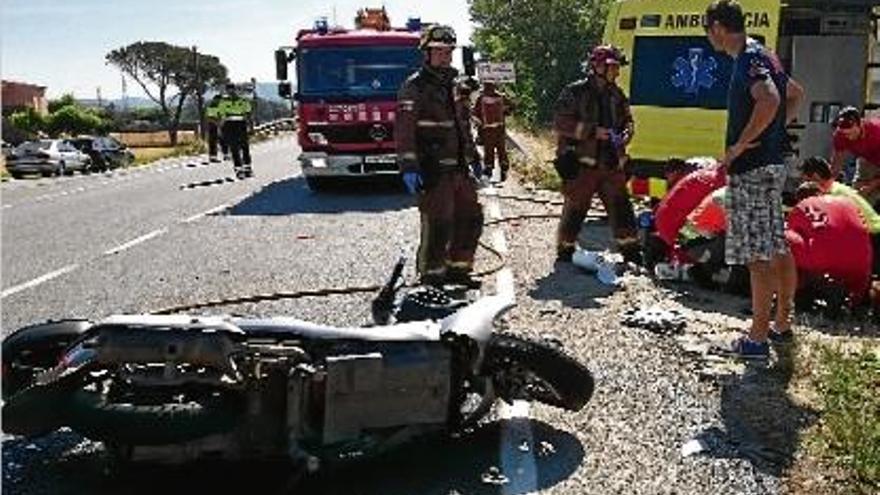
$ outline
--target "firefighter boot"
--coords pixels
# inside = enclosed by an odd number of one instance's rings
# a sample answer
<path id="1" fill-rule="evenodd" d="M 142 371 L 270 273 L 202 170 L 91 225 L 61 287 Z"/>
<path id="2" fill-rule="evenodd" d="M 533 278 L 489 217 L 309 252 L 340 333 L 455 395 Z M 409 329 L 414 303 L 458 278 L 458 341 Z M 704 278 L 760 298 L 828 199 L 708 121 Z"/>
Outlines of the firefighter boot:
<path id="1" fill-rule="evenodd" d="M 459 267 L 451 266 L 447 269 L 446 278 L 446 283 L 453 285 L 458 285 L 473 290 L 481 288 L 481 281 L 473 278 L 470 267 Z"/>

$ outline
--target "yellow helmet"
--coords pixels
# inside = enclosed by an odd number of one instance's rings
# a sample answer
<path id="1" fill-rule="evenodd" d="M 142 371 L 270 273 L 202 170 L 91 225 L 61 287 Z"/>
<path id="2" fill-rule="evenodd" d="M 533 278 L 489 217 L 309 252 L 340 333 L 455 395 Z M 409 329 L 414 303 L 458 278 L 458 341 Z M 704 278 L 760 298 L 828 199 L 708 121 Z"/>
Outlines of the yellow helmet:
<path id="1" fill-rule="evenodd" d="M 455 32 L 451 27 L 444 25 L 433 25 L 423 31 L 419 47 L 422 50 L 438 47 L 455 48 L 457 41 Z"/>

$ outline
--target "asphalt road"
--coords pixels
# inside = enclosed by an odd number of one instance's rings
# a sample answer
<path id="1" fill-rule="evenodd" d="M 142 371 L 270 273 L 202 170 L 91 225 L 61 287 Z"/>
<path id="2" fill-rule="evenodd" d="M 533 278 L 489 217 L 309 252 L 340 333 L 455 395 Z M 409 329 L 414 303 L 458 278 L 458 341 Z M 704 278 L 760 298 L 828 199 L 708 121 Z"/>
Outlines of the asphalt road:
<path id="1" fill-rule="evenodd" d="M 255 145 L 255 178 L 236 182 L 229 163 L 204 165 L 201 159 L 180 160 L 111 175 L 13 181 L 2 186 L 2 326 L 4 334 L 24 325 L 54 318 L 79 317 L 96 318 L 119 312 L 146 312 L 173 305 L 233 295 L 380 282 L 401 251 L 412 251 L 417 224 L 410 199 L 392 188 L 378 193 L 313 194 L 307 187 L 295 162 L 297 148 L 292 138 L 283 138 Z M 247 312 L 254 308 L 220 308 Z M 259 308 L 272 313 L 282 308 Z M 322 317 L 321 311 L 304 316 Z"/>
<path id="2" fill-rule="evenodd" d="M 333 194 L 313 194 L 307 187 L 296 164 L 296 143 L 290 136 L 254 146 L 254 179 L 234 181 L 230 164 L 207 164 L 201 159 L 173 160 L 146 168 L 104 175 L 13 181 L 2 185 L 2 330 L 5 335 L 22 326 L 51 319 L 78 317 L 95 319 L 116 313 L 148 312 L 171 306 L 249 294 L 383 283 L 397 257 L 415 253 L 419 221 L 411 199 L 396 188 L 372 184 Z M 309 492 L 350 493 L 355 479 L 358 493 L 524 493 L 559 483 L 576 470 L 584 451 L 575 436 L 542 422 L 529 420 L 527 410 L 513 413 L 513 422 L 492 424 L 467 439 L 418 445 L 386 458 L 320 477 Z M 3 437 L 3 492 L 8 493 L 177 493 L 209 490 L 220 493 L 256 488 L 259 493 L 287 493 L 286 469 L 248 466 L 198 467 L 141 474 L 121 480 L 108 475 L 101 445 L 63 431 L 37 441 Z M 205 312 L 293 316 L 333 324 L 362 324 L 369 320 L 369 295 L 296 300 L 213 308 Z M 529 461 L 525 468 L 534 475 L 536 462 L 543 467 L 522 486 L 485 483 L 481 478 L 493 465 L 519 469 L 519 457 Z M 525 438 L 554 451 L 544 459 L 515 449 Z"/>

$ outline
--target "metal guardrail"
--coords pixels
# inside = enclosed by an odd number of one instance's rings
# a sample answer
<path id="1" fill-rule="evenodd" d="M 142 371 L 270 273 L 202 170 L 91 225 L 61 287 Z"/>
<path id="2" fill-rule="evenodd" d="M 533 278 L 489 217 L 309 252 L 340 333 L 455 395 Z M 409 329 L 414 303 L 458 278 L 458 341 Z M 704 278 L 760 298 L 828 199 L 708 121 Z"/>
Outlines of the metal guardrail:
<path id="1" fill-rule="evenodd" d="M 256 126 L 252 129 L 251 134 L 258 136 L 265 136 L 276 135 L 281 132 L 288 131 L 292 131 L 296 129 L 296 118 L 284 118 L 273 121 L 264 123 Z"/>

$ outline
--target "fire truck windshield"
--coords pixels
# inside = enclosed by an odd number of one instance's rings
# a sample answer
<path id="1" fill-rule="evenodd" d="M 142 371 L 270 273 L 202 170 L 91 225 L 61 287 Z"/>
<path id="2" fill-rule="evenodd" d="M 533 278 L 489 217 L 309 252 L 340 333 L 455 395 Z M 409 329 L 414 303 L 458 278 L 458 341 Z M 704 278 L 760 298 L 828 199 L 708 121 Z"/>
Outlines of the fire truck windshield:
<path id="1" fill-rule="evenodd" d="M 303 96 L 344 95 L 388 95 L 395 94 L 404 80 L 421 66 L 423 54 L 415 47 L 381 47 L 359 46 L 360 47 L 305 48 L 300 51 L 298 58 L 299 91 Z"/>

